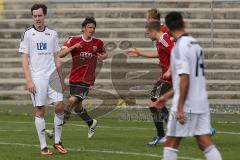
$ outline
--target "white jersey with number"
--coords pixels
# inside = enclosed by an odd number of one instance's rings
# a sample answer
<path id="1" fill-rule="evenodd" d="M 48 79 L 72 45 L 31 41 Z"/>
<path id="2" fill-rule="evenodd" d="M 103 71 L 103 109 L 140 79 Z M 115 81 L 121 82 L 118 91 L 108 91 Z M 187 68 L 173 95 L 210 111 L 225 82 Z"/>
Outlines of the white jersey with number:
<path id="1" fill-rule="evenodd" d="M 61 50 L 60 49 L 58 42 L 58 37 L 57 32 L 46 27 L 43 31 L 39 31 L 33 26 L 29 28 L 23 33 L 22 38 L 20 45 L 19 51 L 20 53 L 24 53 L 29 55 L 29 66 L 31 73 L 32 78 L 35 79 L 49 79 L 49 77 L 56 68 L 54 60 L 54 54 Z"/>
<path id="2" fill-rule="evenodd" d="M 188 74 L 190 82 L 189 87 L 188 94 L 185 102 L 184 111 L 188 113 L 204 113 L 209 112 L 208 96 L 207 96 L 204 67 L 204 55 L 202 49 L 196 40 L 192 36 L 184 35 L 178 39 L 172 51 L 171 57 L 172 77 L 174 93 L 172 111 L 177 111 L 178 103 L 180 92 L 180 74 Z"/>

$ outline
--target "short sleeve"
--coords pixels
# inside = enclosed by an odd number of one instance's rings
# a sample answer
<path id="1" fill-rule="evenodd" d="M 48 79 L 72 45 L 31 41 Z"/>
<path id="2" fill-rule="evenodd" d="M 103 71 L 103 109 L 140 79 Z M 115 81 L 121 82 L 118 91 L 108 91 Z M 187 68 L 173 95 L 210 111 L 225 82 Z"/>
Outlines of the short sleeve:
<path id="1" fill-rule="evenodd" d="M 29 40 L 27 32 L 25 32 L 27 31 L 23 32 L 21 39 L 19 50 L 19 53 L 24 53 L 29 54 L 30 48 Z"/>
<path id="2" fill-rule="evenodd" d="M 99 51 L 97 51 L 101 54 L 102 53 L 106 53 L 105 46 L 103 42 L 104 41 L 100 41 L 99 46 Z"/>
<path id="3" fill-rule="evenodd" d="M 68 39 L 64 44 L 62 48 L 62 49 L 66 49 L 72 47 L 74 45 L 73 42 L 73 37 L 69 37 Z"/>
<path id="4" fill-rule="evenodd" d="M 185 74 L 190 74 L 190 60 L 188 56 L 189 47 L 188 47 L 187 43 L 184 42 L 180 43 L 180 44 L 176 46 L 176 50 L 174 51 L 176 71 L 178 75 Z"/>
<path id="5" fill-rule="evenodd" d="M 172 49 L 174 46 L 174 41 L 172 41 L 170 35 L 166 33 L 159 39 L 159 42 L 164 46 L 163 49 L 167 52 L 165 53 L 169 53 L 170 54 Z"/>
<path id="6" fill-rule="evenodd" d="M 59 40 L 57 32 L 54 38 L 54 53 L 58 53 L 60 51 Z"/>

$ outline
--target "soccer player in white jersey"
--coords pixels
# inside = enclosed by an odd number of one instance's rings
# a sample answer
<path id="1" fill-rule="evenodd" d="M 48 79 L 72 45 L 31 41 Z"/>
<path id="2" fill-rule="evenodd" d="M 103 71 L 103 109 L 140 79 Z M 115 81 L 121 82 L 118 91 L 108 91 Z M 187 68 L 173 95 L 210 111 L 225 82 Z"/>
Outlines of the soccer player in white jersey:
<path id="1" fill-rule="evenodd" d="M 172 50 L 171 59 L 173 90 L 168 92 L 157 100 L 157 106 L 161 108 L 172 95 L 173 97 L 172 106 L 167 128 L 167 140 L 164 149 L 163 156 L 163 160 L 177 160 L 178 150 L 182 138 L 194 136 L 196 138 L 199 148 L 201 149 L 208 160 L 223 160 L 218 150 L 213 144 L 211 140 L 210 119 L 210 114 L 206 87 L 204 67 L 204 55 L 201 47 L 194 38 L 186 34 L 185 29 L 184 22 L 181 14 L 177 12 L 171 12 L 166 16 L 165 21 L 168 28 L 169 28 L 172 35 L 176 40 L 176 44 Z"/>
<path id="2" fill-rule="evenodd" d="M 32 16 L 33 20 L 33 25 L 29 28 L 23 33 L 20 45 L 19 52 L 21 53 L 22 63 L 24 73 L 26 81 L 27 90 L 31 93 L 31 97 L 36 110 L 35 124 L 39 139 L 40 142 L 41 152 L 42 155 L 51 155 L 52 153 L 47 146 L 45 136 L 45 122 L 44 118 L 45 106 L 47 104 L 54 103 L 55 107 L 54 127 L 55 129 L 55 142 L 54 147 L 58 152 L 62 154 L 66 154 L 67 152 L 62 145 L 61 141 L 61 137 L 63 120 L 64 116 L 63 97 L 62 93 L 51 88 L 49 82 L 51 74 L 57 69 L 59 74 L 58 79 L 55 83 L 59 83 L 61 87 L 60 75 L 62 75 L 60 65 L 60 61 L 57 54 L 60 50 L 58 43 L 58 37 L 57 32 L 45 26 L 44 22 L 47 11 L 47 7 L 42 4 L 34 4 L 31 9 Z"/>

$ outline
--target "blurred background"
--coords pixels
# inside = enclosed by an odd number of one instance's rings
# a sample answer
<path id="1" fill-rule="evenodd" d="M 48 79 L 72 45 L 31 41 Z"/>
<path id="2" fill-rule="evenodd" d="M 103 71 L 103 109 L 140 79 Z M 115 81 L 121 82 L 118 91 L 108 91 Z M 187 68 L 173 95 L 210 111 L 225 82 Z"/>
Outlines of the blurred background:
<path id="1" fill-rule="evenodd" d="M 119 48 L 120 43 L 124 41 L 131 42 L 132 46 L 144 50 L 155 50 L 153 42 L 145 36 L 146 11 L 151 8 L 158 8 L 162 15 L 162 24 L 166 13 L 173 11 L 178 11 L 182 13 L 185 19 L 187 31 L 197 39 L 204 49 L 207 84 L 208 93 L 211 106 L 211 111 L 217 113 L 236 113 L 240 111 L 240 43 L 239 39 L 240 33 L 240 2 L 236 0 L 127 0 L 44 0 L 40 1 L 32 0 L 0 0 L 0 112 L 6 112 L 18 114 L 25 114 L 25 110 L 23 106 L 31 106 L 31 101 L 28 93 L 25 89 L 25 81 L 21 65 L 20 55 L 18 49 L 22 32 L 28 27 L 32 25 L 30 9 L 33 3 L 39 2 L 47 4 L 48 8 L 47 23 L 48 26 L 58 31 L 61 45 L 66 41 L 69 36 L 81 34 L 81 23 L 86 16 L 92 16 L 96 18 L 97 22 L 97 27 L 95 36 L 104 40 L 105 44 L 110 44 L 109 57 L 104 63 L 99 65 L 98 69 L 96 85 L 92 90 L 91 98 L 86 102 L 87 106 L 94 106 L 107 101 L 103 106 L 127 106 L 145 108 L 147 103 L 148 95 L 151 88 L 158 78 L 161 70 L 157 65 L 157 59 L 137 58 L 131 58 L 127 57 L 125 49 Z M 65 73 L 69 74 L 69 68 L 65 67 Z M 62 61 L 69 62 L 69 57 Z M 28 107 L 26 110 L 32 113 Z M 129 97 L 128 101 L 125 97 Z"/>

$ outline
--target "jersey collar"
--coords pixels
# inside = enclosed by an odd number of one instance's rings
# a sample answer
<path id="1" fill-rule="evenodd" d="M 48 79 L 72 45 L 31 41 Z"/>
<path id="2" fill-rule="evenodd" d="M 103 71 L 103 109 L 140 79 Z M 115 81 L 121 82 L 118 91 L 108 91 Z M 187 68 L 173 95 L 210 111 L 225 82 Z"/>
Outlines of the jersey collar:
<path id="1" fill-rule="evenodd" d="M 36 31 L 40 32 L 44 32 L 46 30 L 46 26 L 45 25 L 43 31 L 39 31 L 35 26 L 36 25 L 32 25 L 32 26 Z"/>
<path id="2" fill-rule="evenodd" d="M 83 35 L 81 35 L 81 36 L 83 40 L 83 41 L 87 42 L 91 42 L 93 38 L 91 36 L 91 39 L 87 40 L 85 39 Z"/>
<path id="3" fill-rule="evenodd" d="M 183 34 L 175 40 L 176 42 L 181 38 L 186 36 L 190 36 L 186 33 Z"/>

